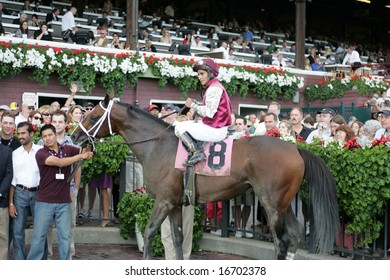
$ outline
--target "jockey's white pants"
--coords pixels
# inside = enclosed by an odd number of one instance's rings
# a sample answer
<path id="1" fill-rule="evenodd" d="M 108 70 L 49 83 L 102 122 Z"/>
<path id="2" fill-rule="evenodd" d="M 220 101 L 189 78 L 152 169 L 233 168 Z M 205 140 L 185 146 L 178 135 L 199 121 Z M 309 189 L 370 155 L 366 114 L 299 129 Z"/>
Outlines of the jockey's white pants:
<path id="1" fill-rule="evenodd" d="M 180 137 L 183 133 L 188 132 L 194 139 L 207 142 L 219 142 L 227 137 L 228 127 L 216 128 L 206 125 L 201 122 L 187 121 L 179 122 L 175 121 L 173 125 L 175 126 L 175 132 L 176 136 Z"/>

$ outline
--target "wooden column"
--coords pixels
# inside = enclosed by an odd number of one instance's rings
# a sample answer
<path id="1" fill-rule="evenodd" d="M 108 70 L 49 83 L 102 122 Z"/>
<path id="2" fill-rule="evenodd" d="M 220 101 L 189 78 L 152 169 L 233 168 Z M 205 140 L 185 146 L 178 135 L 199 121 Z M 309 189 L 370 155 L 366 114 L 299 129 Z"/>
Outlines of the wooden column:
<path id="1" fill-rule="evenodd" d="M 125 47 L 126 49 L 137 50 L 138 52 L 138 0 L 127 0 L 126 11 L 126 42 Z"/>
<path id="2" fill-rule="evenodd" d="M 296 5 L 296 18 L 295 22 L 296 36 L 295 42 L 296 44 L 296 48 L 295 63 L 296 67 L 300 69 L 304 69 L 305 55 L 305 39 L 306 17 L 306 0 L 297 0 L 295 1 Z"/>

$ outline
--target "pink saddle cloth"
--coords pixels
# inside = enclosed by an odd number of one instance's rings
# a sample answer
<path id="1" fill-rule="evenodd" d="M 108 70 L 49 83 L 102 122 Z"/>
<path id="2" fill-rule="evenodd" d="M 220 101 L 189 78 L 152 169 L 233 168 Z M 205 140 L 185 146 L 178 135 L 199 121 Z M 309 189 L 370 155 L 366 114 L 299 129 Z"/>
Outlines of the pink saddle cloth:
<path id="1" fill-rule="evenodd" d="M 204 151 L 207 157 L 205 161 L 197 163 L 195 166 L 195 173 L 198 174 L 208 176 L 230 176 L 231 166 L 231 156 L 232 152 L 233 138 L 229 137 L 219 142 L 208 142 L 205 147 Z M 179 142 L 176 157 L 175 164 L 175 168 L 185 172 L 186 166 L 182 165 L 188 160 L 188 152 L 184 147 L 181 140 L 179 138 Z"/>

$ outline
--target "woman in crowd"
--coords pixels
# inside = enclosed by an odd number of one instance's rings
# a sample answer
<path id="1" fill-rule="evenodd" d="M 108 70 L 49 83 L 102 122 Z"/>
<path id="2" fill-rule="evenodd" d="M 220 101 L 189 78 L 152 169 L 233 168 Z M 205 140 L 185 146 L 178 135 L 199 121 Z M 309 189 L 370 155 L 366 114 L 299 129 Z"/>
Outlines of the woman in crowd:
<path id="1" fill-rule="evenodd" d="M 352 122 L 351 127 L 354 132 L 354 133 L 356 137 L 360 137 L 361 128 L 363 127 L 363 123 L 359 121 L 355 120 L 357 121 Z"/>
<path id="2" fill-rule="evenodd" d="M 285 120 L 279 122 L 279 130 L 282 136 L 292 136 L 292 126 L 290 122 Z"/>
<path id="3" fill-rule="evenodd" d="M 355 137 L 355 135 L 353 131 L 348 125 L 344 124 L 342 124 L 336 129 L 335 133 L 334 140 L 339 142 L 340 144 L 345 145 L 348 141 L 354 137 Z"/>
<path id="4" fill-rule="evenodd" d="M 109 219 L 110 199 L 111 197 L 113 184 L 112 177 L 107 174 L 103 173 L 99 178 L 92 178 L 90 184 L 90 188 L 95 190 L 97 189 L 100 194 L 101 198 L 102 217 L 102 221 L 100 225 L 102 227 L 107 227 L 112 226 Z M 90 204 L 90 208 L 93 209 L 93 202 L 91 206 Z M 91 201 L 95 201 L 95 197 L 89 199 L 94 199 Z M 96 191 L 95 194 L 96 196 Z M 88 215 L 90 214 L 89 212 Z"/>
<path id="5" fill-rule="evenodd" d="M 296 138 L 295 133 L 292 128 L 292 125 L 290 121 L 283 120 L 279 122 L 278 126 L 281 136 L 280 138 L 283 140 L 291 142 L 296 142 Z"/>
<path id="6" fill-rule="evenodd" d="M 141 51 L 152 52 L 157 52 L 157 50 L 153 44 L 151 40 L 146 40 L 145 42 L 145 46 L 140 49 Z"/>
<path id="7" fill-rule="evenodd" d="M 28 122 L 34 125 L 41 125 L 42 123 L 42 119 L 43 121 L 42 115 L 36 110 L 32 110 L 34 111 L 31 111 L 28 118 Z"/>
<path id="8" fill-rule="evenodd" d="M 305 66 L 304 70 L 311 71 L 312 71 L 312 67 L 311 66 L 310 61 L 307 57 L 305 60 Z"/>
<path id="9" fill-rule="evenodd" d="M 51 33 L 48 31 L 48 27 L 46 23 L 47 22 L 42 22 L 40 26 L 40 30 L 35 31 L 34 34 L 34 39 L 38 40 L 53 41 Z"/>
<path id="10" fill-rule="evenodd" d="M 335 115 L 331 120 L 330 122 L 331 134 L 334 137 L 336 133 L 337 128 L 341 126 L 342 125 L 347 125 L 347 123 L 344 118 L 340 115 Z"/>
<path id="11" fill-rule="evenodd" d="M 185 38 L 184 39 L 182 43 L 185 44 L 191 44 L 192 36 L 192 34 L 191 33 L 187 33 Z"/>
<path id="12" fill-rule="evenodd" d="M 376 131 L 377 131 L 382 128 L 382 127 L 379 121 L 371 119 L 365 122 L 362 128 L 362 134 L 361 132 L 360 137 L 357 138 L 357 142 L 363 147 L 367 145 L 370 145 L 374 139 Z"/>
<path id="13" fill-rule="evenodd" d="M 68 113 L 68 123 L 79 123 L 81 121 L 83 113 L 83 109 L 80 105 L 76 105 L 71 107 Z"/>
<path id="14" fill-rule="evenodd" d="M 122 49 L 124 48 L 124 43 L 119 41 L 119 37 L 118 33 L 115 33 L 111 36 L 113 36 L 113 39 L 111 43 L 111 48 Z"/>
<path id="15" fill-rule="evenodd" d="M 22 38 L 27 39 L 29 35 L 28 24 L 28 22 L 26 21 L 22 21 L 20 24 L 20 25 L 19 29 L 16 30 L 15 35 L 16 38 Z"/>
<path id="16" fill-rule="evenodd" d="M 31 20 L 29 22 L 28 20 L 28 25 L 32 27 L 39 27 L 41 23 L 39 20 L 38 15 L 34 14 L 31 16 Z"/>
<path id="17" fill-rule="evenodd" d="M 38 111 L 41 115 L 43 120 L 42 121 L 43 124 L 46 124 L 51 123 L 51 114 L 52 114 L 50 105 L 42 105 L 38 110 Z"/>
<path id="18" fill-rule="evenodd" d="M 94 32 L 90 30 L 89 32 L 88 30 L 87 39 L 87 45 L 89 45 L 94 46 L 96 42 L 95 36 Z"/>
<path id="19" fill-rule="evenodd" d="M 160 42 L 165 43 L 172 44 L 172 39 L 170 35 L 168 30 L 165 30 L 161 37 Z"/>

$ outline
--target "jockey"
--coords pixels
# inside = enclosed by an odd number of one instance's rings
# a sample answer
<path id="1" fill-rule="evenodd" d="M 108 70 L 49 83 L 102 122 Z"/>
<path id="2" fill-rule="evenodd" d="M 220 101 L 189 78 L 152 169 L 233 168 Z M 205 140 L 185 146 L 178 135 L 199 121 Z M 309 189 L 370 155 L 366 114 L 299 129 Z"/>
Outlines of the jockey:
<path id="1" fill-rule="evenodd" d="M 231 125 L 231 113 L 232 109 L 230 100 L 227 92 L 217 78 L 219 71 L 218 65 L 212 58 L 206 58 L 196 62 L 193 66 L 193 70 L 198 73 L 198 77 L 200 82 L 204 88 L 202 104 L 197 104 L 193 99 L 189 98 L 185 101 L 185 106 L 189 108 L 193 108 L 197 114 L 201 117 L 201 121 L 196 122 L 192 121 L 175 122 L 175 133 L 182 141 L 192 154 L 192 157 L 187 161 L 186 165 L 193 165 L 198 162 L 206 160 L 206 156 L 203 151 L 203 145 L 197 141 L 218 142 L 226 138 L 228 130 L 228 126 Z"/>

